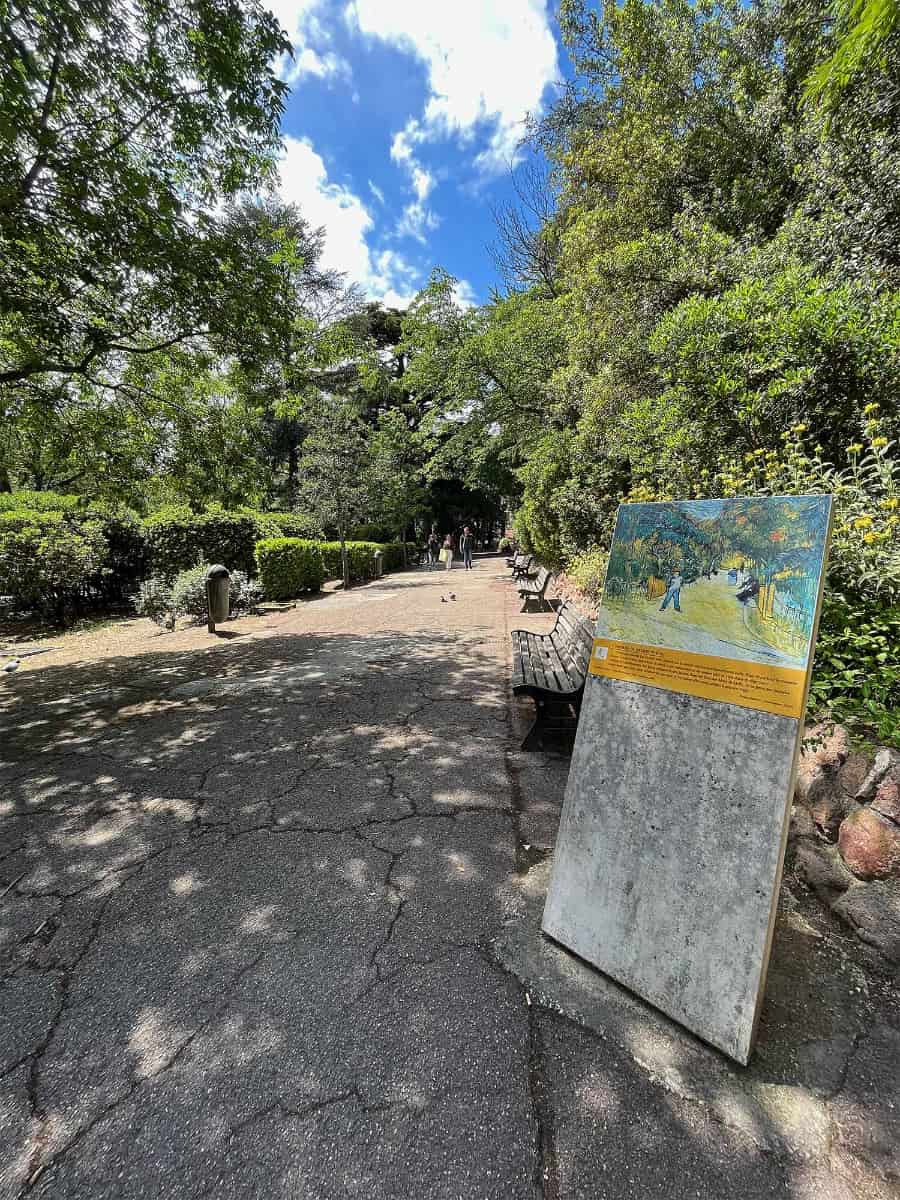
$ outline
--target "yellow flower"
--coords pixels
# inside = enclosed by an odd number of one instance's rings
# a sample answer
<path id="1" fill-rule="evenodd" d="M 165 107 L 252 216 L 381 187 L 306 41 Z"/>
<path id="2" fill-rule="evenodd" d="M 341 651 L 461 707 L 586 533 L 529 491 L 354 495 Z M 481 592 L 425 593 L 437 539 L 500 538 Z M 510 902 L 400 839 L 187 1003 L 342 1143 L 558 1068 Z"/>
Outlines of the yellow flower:
<path id="1" fill-rule="evenodd" d="M 868 415 L 878 411 L 880 406 L 877 402 L 873 402 L 866 405 L 862 410 L 864 415 Z"/>
<path id="2" fill-rule="evenodd" d="M 848 452 L 851 454 L 857 454 L 862 452 L 863 448 L 862 444 L 858 443 L 852 443 L 848 448 Z"/>
<path id="3" fill-rule="evenodd" d="M 872 444 L 873 448 L 878 449 L 885 448 L 888 444 L 888 439 L 884 437 L 878 437 L 872 440 Z"/>
<path id="4" fill-rule="evenodd" d="M 880 501 L 880 507 L 890 511 L 896 510 L 900 505 L 900 500 L 893 498 L 888 498 Z"/>
<path id="5" fill-rule="evenodd" d="M 792 427 L 792 431 L 796 434 L 801 434 L 807 431 L 808 425 L 800 423 L 802 424 L 797 424 Z"/>
<path id="6" fill-rule="evenodd" d="M 872 517 L 868 516 L 864 516 L 856 519 L 853 523 L 856 529 L 863 529 L 871 527 L 873 523 Z"/>
<path id="7" fill-rule="evenodd" d="M 866 533 L 863 539 L 866 544 L 870 545 L 874 543 L 878 540 L 877 534 L 873 533 Z"/>

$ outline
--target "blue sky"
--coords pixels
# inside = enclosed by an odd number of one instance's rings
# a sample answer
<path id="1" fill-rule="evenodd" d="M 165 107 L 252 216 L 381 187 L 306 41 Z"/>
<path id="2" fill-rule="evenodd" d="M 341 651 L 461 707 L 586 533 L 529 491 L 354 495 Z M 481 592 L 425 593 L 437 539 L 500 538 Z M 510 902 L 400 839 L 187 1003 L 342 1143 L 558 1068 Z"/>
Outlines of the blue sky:
<path id="1" fill-rule="evenodd" d="M 402 307 L 426 281 L 433 265 L 440 265 L 460 279 L 460 299 L 483 302 L 497 279 L 486 246 L 494 239 L 491 206 L 511 195 L 509 169 L 517 162 L 525 115 L 541 113 L 551 101 L 564 64 L 552 5 L 536 0 L 268 0 L 294 44 L 294 57 L 280 66 L 292 89 L 282 125 L 286 149 L 280 166 L 282 196 L 298 205 L 308 220 L 327 229 L 325 264 L 343 271 L 370 296 Z"/>

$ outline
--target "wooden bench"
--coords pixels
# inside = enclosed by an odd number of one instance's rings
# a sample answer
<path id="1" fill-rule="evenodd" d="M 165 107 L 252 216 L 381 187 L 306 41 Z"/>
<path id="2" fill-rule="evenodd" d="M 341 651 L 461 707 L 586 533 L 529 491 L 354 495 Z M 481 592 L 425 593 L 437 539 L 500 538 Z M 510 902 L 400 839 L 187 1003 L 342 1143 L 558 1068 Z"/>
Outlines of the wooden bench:
<path id="1" fill-rule="evenodd" d="M 518 581 L 522 581 L 528 579 L 533 579 L 537 574 L 539 570 L 539 565 L 533 555 L 526 555 L 518 565 L 513 568 L 513 578 Z"/>
<path id="2" fill-rule="evenodd" d="M 521 551 L 516 550 L 511 555 L 506 556 L 506 563 L 507 567 L 514 568 L 525 556 Z"/>
<path id="3" fill-rule="evenodd" d="M 530 696 L 536 704 L 536 720 L 520 746 L 524 750 L 536 749 L 543 744 L 543 734 L 548 728 L 571 729 L 577 722 L 593 644 L 593 623 L 582 616 L 573 604 L 566 602 L 559 610 L 553 630 L 548 634 L 537 634 L 522 630 L 513 631 L 513 694 Z"/>
<path id="4" fill-rule="evenodd" d="M 523 603 L 521 612 L 526 612 L 533 603 L 537 603 L 539 612 L 551 607 L 545 596 L 546 591 L 552 576 L 549 570 L 543 566 L 538 569 L 535 578 L 526 578 L 519 583 L 518 591 Z"/>

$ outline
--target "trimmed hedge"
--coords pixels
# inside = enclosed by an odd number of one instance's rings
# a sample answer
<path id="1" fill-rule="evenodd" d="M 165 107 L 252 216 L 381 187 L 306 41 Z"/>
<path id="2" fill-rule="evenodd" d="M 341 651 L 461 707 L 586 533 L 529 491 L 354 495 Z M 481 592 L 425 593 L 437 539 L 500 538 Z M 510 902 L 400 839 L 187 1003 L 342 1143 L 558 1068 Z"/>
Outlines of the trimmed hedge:
<path id="1" fill-rule="evenodd" d="M 405 565 L 411 565 L 417 561 L 419 549 L 415 543 L 406 542 L 406 562 L 404 564 L 403 543 L 392 542 L 380 544 L 384 555 L 384 571 L 393 571 L 402 570 Z"/>
<path id="2" fill-rule="evenodd" d="M 168 507 L 153 514 L 144 521 L 151 571 L 170 582 L 178 573 L 202 562 L 223 564 L 230 570 L 240 570 L 249 575 L 255 574 L 255 548 L 258 541 L 268 536 L 277 536 L 279 528 L 275 522 L 267 520 L 265 514 L 216 510 L 198 514 L 185 507 Z"/>
<path id="3" fill-rule="evenodd" d="M 294 598 L 302 592 L 318 590 L 325 579 L 341 579 L 340 542 L 322 542 L 305 539 L 287 538 L 269 538 L 257 542 L 256 555 L 260 579 L 266 598 L 279 600 Z M 374 578 L 374 553 L 382 550 L 384 571 L 403 569 L 403 543 L 354 542 L 346 542 L 349 555 L 351 582 L 365 581 Z M 416 548 L 413 544 L 407 542 L 407 552 L 411 557 Z"/>
<path id="4" fill-rule="evenodd" d="M 100 523 L 96 521 L 70 522 L 63 513 L 56 511 L 19 510 L 14 512 L 0 512 L 0 594 L 12 595 L 21 602 L 41 609 L 62 621 L 69 607 L 77 607 L 95 579 L 101 576 L 107 548 Z"/>
<path id="5" fill-rule="evenodd" d="M 49 492 L 27 491 L 19 491 L 10 493 L 0 493 L 0 513 L 24 510 L 34 512 L 60 512 L 78 509 L 85 506 L 86 502 L 84 498 L 76 495 L 66 495 Z"/>
<path id="6" fill-rule="evenodd" d="M 123 506 L 100 503 L 67 503 L 74 498 L 35 493 L 14 493 L 12 499 L 40 497 L 43 502 L 36 508 L 10 507 L 8 495 L 0 507 L 0 594 L 12 595 L 20 604 L 44 609 L 61 619 L 67 608 L 78 610 L 87 604 L 120 602 L 128 598 L 147 569 L 145 538 L 137 515 Z"/>
<path id="7" fill-rule="evenodd" d="M 323 580 L 341 578 L 340 543 L 313 540 L 318 525 L 311 517 L 300 513 L 211 510 L 197 514 L 185 506 L 167 506 L 143 520 L 123 505 L 89 502 L 83 497 L 37 492 L 0 493 L 0 595 L 11 595 L 23 606 L 41 607 L 61 617 L 66 610 L 123 601 L 135 595 L 141 582 L 151 577 L 169 586 L 178 574 L 201 563 L 221 562 L 230 570 L 256 577 L 259 544 L 289 541 L 305 547 L 302 556 L 294 546 L 281 563 L 268 554 L 268 578 L 262 581 L 268 596 L 281 599 L 320 587 Z M 362 582 L 374 577 L 374 553 L 381 549 L 385 572 L 403 568 L 403 543 L 353 540 L 346 543 L 349 552 L 351 581 Z M 414 556 L 416 547 L 408 542 L 407 552 Z"/>
<path id="8" fill-rule="evenodd" d="M 374 552 L 382 548 L 381 543 L 364 541 L 346 541 L 345 545 L 348 553 L 351 582 L 365 581 L 374 578 Z M 338 541 L 319 542 L 326 579 L 342 579 L 341 547 Z"/>
<path id="9" fill-rule="evenodd" d="M 277 600 L 291 599 L 306 591 L 318 591 L 324 578 L 321 543 L 299 538 L 283 537 L 263 539 L 256 544 L 256 558 L 260 580 L 266 598 Z"/>

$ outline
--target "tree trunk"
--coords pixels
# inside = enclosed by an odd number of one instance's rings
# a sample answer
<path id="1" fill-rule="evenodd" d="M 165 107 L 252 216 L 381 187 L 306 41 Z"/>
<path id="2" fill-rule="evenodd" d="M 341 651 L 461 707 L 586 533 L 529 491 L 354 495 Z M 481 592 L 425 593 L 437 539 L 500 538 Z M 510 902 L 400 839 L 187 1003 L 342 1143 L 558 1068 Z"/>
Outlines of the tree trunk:
<path id="1" fill-rule="evenodd" d="M 298 444 L 292 443 L 289 449 L 288 456 L 287 483 L 287 495 L 291 506 L 293 506 L 297 493 L 299 469 L 299 449 Z"/>
<path id="2" fill-rule="evenodd" d="M 349 590 L 350 586 L 350 569 L 349 558 L 345 542 L 345 536 L 343 528 L 339 528 L 338 532 L 341 550 L 341 558 L 343 582 L 344 591 Z"/>

